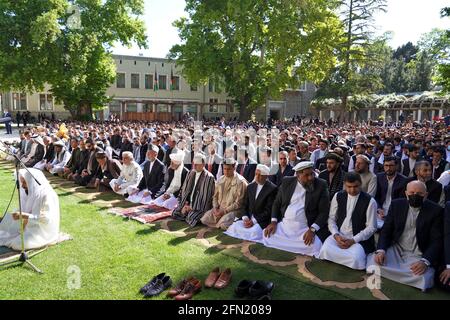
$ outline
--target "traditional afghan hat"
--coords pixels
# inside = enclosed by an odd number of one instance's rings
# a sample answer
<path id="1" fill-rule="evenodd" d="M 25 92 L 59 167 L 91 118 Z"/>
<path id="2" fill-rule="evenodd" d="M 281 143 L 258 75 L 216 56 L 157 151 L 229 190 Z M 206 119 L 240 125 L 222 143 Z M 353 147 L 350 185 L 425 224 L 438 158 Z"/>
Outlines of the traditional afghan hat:
<path id="1" fill-rule="evenodd" d="M 304 170 L 309 168 L 313 168 L 314 167 L 314 163 L 310 161 L 303 161 L 299 163 L 292 169 L 296 172 Z"/>
<path id="2" fill-rule="evenodd" d="M 337 162 L 341 163 L 343 162 L 343 158 L 337 154 L 333 152 L 331 152 L 327 154 L 326 158 L 328 161 L 328 159 L 337 161 Z"/>
<path id="3" fill-rule="evenodd" d="M 270 174 L 270 168 L 267 166 L 262 164 L 258 164 L 256 168 L 256 170 L 259 170 L 261 175 L 265 175 L 266 176 Z"/>
<path id="4" fill-rule="evenodd" d="M 184 159 L 184 155 L 185 156 L 183 152 L 178 152 L 174 153 L 171 153 L 169 156 L 171 160 L 177 163 L 182 163 Z"/>

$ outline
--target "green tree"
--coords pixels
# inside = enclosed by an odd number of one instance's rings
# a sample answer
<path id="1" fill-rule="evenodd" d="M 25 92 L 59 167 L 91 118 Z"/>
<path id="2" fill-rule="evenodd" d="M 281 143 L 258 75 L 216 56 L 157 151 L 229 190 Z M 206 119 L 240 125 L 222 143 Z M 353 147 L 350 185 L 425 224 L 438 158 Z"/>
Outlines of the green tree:
<path id="1" fill-rule="evenodd" d="M 106 90 L 116 77 L 111 48 L 116 42 L 129 46 L 135 42 L 141 47 L 146 47 L 145 24 L 139 19 L 143 12 L 143 0 L 43 0 L 39 1 L 27 0 L 16 1 L 12 0 L 0 0 L 0 30 L 8 30 L 0 34 L 0 90 L 41 91 L 47 83 L 50 87 L 57 101 L 64 103 L 64 107 L 74 116 L 92 117 L 92 106 L 100 106 L 107 102 Z"/>
<path id="2" fill-rule="evenodd" d="M 371 89 L 367 85 L 368 82 L 375 81 L 380 84 L 380 80 L 376 78 L 374 73 L 361 73 L 360 70 L 366 65 L 378 61 L 379 57 L 373 55 L 378 51 L 370 49 L 374 43 L 373 34 L 374 14 L 379 11 L 385 11 L 386 5 L 384 0 L 343 0 L 341 3 L 341 13 L 345 34 L 342 42 L 339 43 L 337 54 L 337 61 L 334 71 L 326 81 L 321 84 L 318 95 L 324 97 L 340 97 L 342 102 L 339 114 L 339 121 L 344 122 L 348 109 L 348 97 L 351 95 L 369 93 Z M 335 89 L 329 91 L 330 86 Z"/>
<path id="3" fill-rule="evenodd" d="M 221 86 L 235 101 L 240 107 L 240 120 L 247 120 L 254 109 L 264 104 L 268 97 L 278 97 L 288 86 L 295 87 L 299 86 L 301 81 L 308 80 L 317 82 L 323 79 L 335 63 L 333 52 L 342 32 L 339 20 L 333 11 L 336 7 L 336 1 L 320 0 L 287 1 L 283 0 L 229 0 L 213 1 L 187 0 L 186 11 L 190 17 L 177 20 L 173 23 L 178 29 L 182 44 L 174 46 L 168 56 L 182 66 L 184 75 L 191 84 L 206 84 L 210 78 L 221 82 Z"/>

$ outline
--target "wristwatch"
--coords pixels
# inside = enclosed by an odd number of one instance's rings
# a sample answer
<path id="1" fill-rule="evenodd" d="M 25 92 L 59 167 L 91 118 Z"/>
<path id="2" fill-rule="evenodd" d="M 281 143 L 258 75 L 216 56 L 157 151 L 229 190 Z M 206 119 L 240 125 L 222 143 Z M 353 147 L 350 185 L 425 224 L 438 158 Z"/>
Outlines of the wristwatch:
<path id="1" fill-rule="evenodd" d="M 309 230 L 314 233 L 316 233 L 316 229 L 314 227 L 310 227 L 310 229 Z"/>

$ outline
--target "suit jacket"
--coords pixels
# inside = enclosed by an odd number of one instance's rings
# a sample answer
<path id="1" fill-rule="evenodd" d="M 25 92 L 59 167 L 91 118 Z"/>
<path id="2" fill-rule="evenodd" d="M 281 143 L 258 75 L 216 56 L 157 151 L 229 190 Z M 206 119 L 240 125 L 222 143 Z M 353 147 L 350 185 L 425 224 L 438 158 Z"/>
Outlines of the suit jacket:
<path id="1" fill-rule="evenodd" d="M 28 167 L 32 167 L 42 160 L 44 158 L 44 154 L 45 152 L 44 147 L 42 144 L 38 144 L 38 145 L 36 148 L 34 156 L 26 163 L 27 168 Z"/>
<path id="2" fill-rule="evenodd" d="M 112 179 L 117 179 L 120 175 L 121 170 L 120 169 L 117 163 L 118 160 L 113 160 L 107 159 L 106 161 L 105 170 L 103 171 L 100 165 L 97 168 L 95 175 L 95 177 L 99 179 L 103 179 L 105 183 L 109 183 Z"/>
<path id="3" fill-rule="evenodd" d="M 450 265 L 450 201 L 446 203 L 444 217 L 444 264 L 446 265 Z"/>
<path id="4" fill-rule="evenodd" d="M 313 184 L 313 192 L 306 192 L 305 199 L 305 213 L 308 225 L 310 228 L 315 222 L 321 229 L 316 233 L 323 242 L 329 235 L 329 233 L 327 225 L 330 203 L 328 187 L 325 180 L 319 178 L 315 178 Z M 285 177 L 282 182 L 272 207 L 272 218 L 276 218 L 280 222 L 283 218 L 286 210 L 289 205 L 298 181 L 297 177 Z"/>
<path id="5" fill-rule="evenodd" d="M 277 186 L 268 180 L 263 186 L 257 198 L 255 199 L 258 184 L 255 182 L 250 183 L 247 188 L 247 192 L 244 199 L 244 208 L 243 215 L 251 219 L 253 216 L 263 230 L 270 224 L 271 220 L 271 213 L 272 205 L 276 197 L 277 193 Z"/>
<path id="6" fill-rule="evenodd" d="M 86 150 L 86 149 L 82 151 L 80 149 L 80 154 L 79 165 L 76 171 L 77 174 L 81 174 L 84 169 L 87 169 L 87 167 L 89 159 L 90 154 L 89 150 Z"/>
<path id="7" fill-rule="evenodd" d="M 238 164 L 236 168 L 236 172 L 241 173 L 242 167 L 244 167 L 244 171 L 242 175 L 247 181 L 249 183 L 253 182 L 255 174 L 256 167 L 257 165 L 253 160 L 249 159 L 248 158 L 245 164 Z"/>
<path id="8" fill-rule="evenodd" d="M 385 202 L 388 189 L 388 181 L 385 172 L 377 174 L 377 189 L 375 199 L 377 202 L 378 208 L 382 208 L 384 202 Z M 391 200 L 405 197 L 405 193 L 406 187 L 408 180 L 409 179 L 399 173 L 397 173 L 394 179 L 391 196 Z"/>
<path id="9" fill-rule="evenodd" d="M 138 164 L 142 164 L 146 159 L 146 155 L 148 148 L 148 143 L 143 144 L 145 145 L 141 145 L 140 152 L 140 160 Z"/>
<path id="10" fill-rule="evenodd" d="M 343 190 L 344 172 L 341 168 L 340 170 L 339 170 L 335 173 L 331 182 L 330 181 L 329 177 L 330 173 L 328 170 L 324 170 L 319 174 L 319 178 L 320 178 L 326 181 L 328 186 L 330 197 L 330 199 L 332 199 L 336 193 Z"/>
<path id="11" fill-rule="evenodd" d="M 45 154 L 44 159 L 48 162 L 50 162 L 54 157 L 54 147 L 53 143 L 50 143 L 48 146 L 47 150 Z"/>
<path id="12" fill-rule="evenodd" d="M 432 178 L 436 180 L 438 179 L 445 170 L 447 163 L 448 162 L 444 159 L 442 159 L 439 164 L 438 166 L 434 171 Z M 431 164 L 433 163 L 431 162 L 430 162 Z"/>
<path id="13" fill-rule="evenodd" d="M 145 164 L 143 172 L 143 176 L 137 188 L 141 191 L 147 188 L 152 194 L 152 198 L 155 198 L 157 193 L 161 188 L 163 184 L 164 180 L 164 176 L 166 171 L 164 164 L 160 160 L 156 159 L 151 172 L 150 171 L 150 166 L 151 162 L 150 161 Z"/>
<path id="14" fill-rule="evenodd" d="M 72 150 L 71 157 L 66 166 L 68 168 L 72 171 L 70 172 L 75 172 L 79 167 L 81 163 L 80 164 L 81 154 L 81 150 L 78 148 L 74 150 Z"/>
<path id="15" fill-rule="evenodd" d="M 119 135 L 112 135 L 110 139 L 110 143 L 111 147 L 115 150 L 117 149 L 121 149 L 122 141 L 122 137 Z"/>
<path id="16" fill-rule="evenodd" d="M 277 173 L 269 176 L 269 180 L 273 183 L 278 187 L 280 186 L 284 177 L 289 177 L 294 176 L 295 173 L 290 165 L 287 165 L 283 173 L 281 171 L 280 165 L 277 172 Z"/>
<path id="17" fill-rule="evenodd" d="M 211 170 L 209 167 L 209 164 L 211 156 L 209 154 L 207 157 L 206 162 L 205 169 L 209 172 L 216 178 L 221 164 L 222 162 L 222 157 L 220 157 L 220 156 L 216 154 L 215 153 L 213 162 Z"/>
<path id="18" fill-rule="evenodd" d="M 410 168 L 409 162 L 409 158 L 402 160 L 403 167 L 403 171 L 401 173 L 406 177 L 408 177 L 412 169 L 413 171 L 414 169 L 415 168 Z M 416 163 L 422 160 L 422 159 L 420 156 L 417 160 L 416 158 Z M 415 176 L 415 172 L 413 175 Z"/>
<path id="19" fill-rule="evenodd" d="M 416 225 L 416 230 L 417 244 L 423 255 L 423 258 L 427 259 L 433 266 L 437 264 L 442 253 L 443 239 L 443 208 L 431 201 L 425 200 L 417 218 Z M 378 242 L 378 249 L 386 250 L 394 244 L 399 242 L 400 238 L 404 231 L 409 209 L 409 204 L 407 198 L 397 199 L 392 201 L 389 211 L 384 223 Z"/>

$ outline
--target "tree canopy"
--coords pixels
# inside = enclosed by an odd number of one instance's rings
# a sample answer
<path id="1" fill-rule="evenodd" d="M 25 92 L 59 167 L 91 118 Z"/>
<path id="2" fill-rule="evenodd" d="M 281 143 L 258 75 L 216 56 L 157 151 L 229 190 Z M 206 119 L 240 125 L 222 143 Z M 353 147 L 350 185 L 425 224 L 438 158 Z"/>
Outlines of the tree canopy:
<path id="1" fill-rule="evenodd" d="M 287 1 L 283 0 L 233 0 L 209 1 L 187 0 L 186 10 L 189 16 L 173 22 L 178 29 L 182 43 L 172 47 L 169 57 L 182 66 L 184 75 L 191 84 L 206 84 L 209 79 L 219 81 L 221 85 L 240 107 L 240 118 L 245 120 L 254 109 L 264 104 L 269 97 L 277 97 L 290 86 L 294 88 L 299 86 L 302 81 L 307 80 L 318 82 L 324 78 L 335 63 L 334 50 L 342 34 L 341 22 L 335 13 L 337 1 L 321 0 Z"/>
<path id="2" fill-rule="evenodd" d="M 129 46 L 135 42 L 141 47 L 146 47 L 146 39 L 144 23 L 140 18 L 143 12 L 143 0 L 43 0 L 39 1 L 29 0 L 0 0 L 0 29 L 7 31 L 0 33 L 0 90 L 41 91 L 46 84 L 51 85 L 51 90 L 58 101 L 75 116 L 92 117 L 92 106 L 101 106 L 107 101 L 106 90 L 115 79 L 116 73 L 111 51 L 112 46 L 117 43 Z"/>

